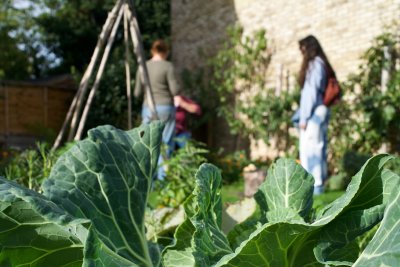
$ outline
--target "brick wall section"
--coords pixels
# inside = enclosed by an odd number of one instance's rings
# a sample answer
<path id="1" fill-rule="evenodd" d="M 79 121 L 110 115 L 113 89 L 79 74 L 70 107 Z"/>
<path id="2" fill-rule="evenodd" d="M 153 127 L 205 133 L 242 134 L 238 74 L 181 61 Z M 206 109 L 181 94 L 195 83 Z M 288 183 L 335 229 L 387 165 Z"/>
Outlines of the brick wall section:
<path id="1" fill-rule="evenodd" d="M 359 59 L 361 54 L 370 47 L 372 39 L 383 32 L 383 27 L 396 20 L 400 21 L 400 0 L 370 0 L 366 1 L 360 0 L 302 0 L 271 1 L 255 0 L 250 1 L 242 0 L 236 0 L 235 5 L 237 12 L 238 20 L 248 32 L 262 27 L 266 29 L 268 36 L 274 43 L 275 52 L 271 72 L 275 72 L 276 64 L 282 64 L 284 71 L 288 70 L 292 74 L 298 71 L 301 58 L 298 48 L 298 40 L 309 34 L 313 34 L 318 38 L 338 75 L 339 79 L 344 79 L 350 73 L 355 71 L 360 63 Z"/>
<path id="2" fill-rule="evenodd" d="M 215 54 L 219 47 L 219 44 L 224 40 L 227 26 L 236 23 L 237 19 L 233 0 L 219 0 L 207 1 L 185 0 L 171 0 L 172 34 L 172 58 L 179 72 L 185 68 L 192 69 L 205 64 L 207 56 Z"/>
<path id="3" fill-rule="evenodd" d="M 294 75 L 298 72 L 301 58 L 297 41 L 309 34 L 313 34 L 319 39 L 339 78 L 344 79 L 350 73 L 355 71 L 360 63 L 359 57 L 371 44 L 371 39 L 383 32 L 384 26 L 394 21 L 400 21 L 400 0 L 286 0 L 282 1 L 260 0 L 214 0 L 206 1 L 184 0 L 171 0 L 172 24 L 172 59 L 176 65 L 178 72 L 185 68 L 192 69 L 203 65 L 208 57 L 216 53 L 225 37 L 225 30 L 227 26 L 238 22 L 242 25 L 247 33 L 262 28 L 267 29 L 267 36 L 272 42 L 275 51 L 267 77 L 270 85 L 275 86 L 279 72 L 283 74 L 282 87 L 294 87 L 295 80 Z M 224 140 L 229 139 L 223 134 L 218 134 Z"/>
<path id="4" fill-rule="evenodd" d="M 309 34 L 314 34 L 320 41 L 337 72 L 340 79 L 357 69 L 361 53 L 369 47 L 372 39 L 383 31 L 383 27 L 393 21 L 400 21 L 400 0 L 287 0 L 281 1 L 259 0 L 217 0 L 205 1 L 183 0 L 171 0 L 172 22 L 172 45 L 173 49 L 172 58 L 179 70 L 186 68 L 190 69 L 203 64 L 208 56 L 217 52 L 220 44 L 224 39 L 226 27 L 240 21 L 247 33 L 262 28 L 267 29 L 267 36 L 274 43 L 275 53 L 271 69 L 275 70 L 275 64 L 282 64 L 284 69 L 294 73 L 298 71 L 300 60 L 297 41 Z"/>
<path id="5" fill-rule="evenodd" d="M 179 75 L 184 68 L 192 70 L 204 65 L 209 57 L 217 52 L 226 37 L 226 29 L 228 25 L 234 25 L 237 21 L 237 17 L 233 0 L 204 1 L 192 0 L 171 0 L 172 34 L 172 59 Z M 201 136 L 200 140 L 205 141 L 212 147 L 222 147 L 228 152 L 241 148 L 239 139 L 231 136 L 227 124 L 222 120 L 218 118 L 214 118 L 209 121 L 207 126 L 194 133 L 194 136 Z M 247 143 L 243 147 L 248 148 Z"/>

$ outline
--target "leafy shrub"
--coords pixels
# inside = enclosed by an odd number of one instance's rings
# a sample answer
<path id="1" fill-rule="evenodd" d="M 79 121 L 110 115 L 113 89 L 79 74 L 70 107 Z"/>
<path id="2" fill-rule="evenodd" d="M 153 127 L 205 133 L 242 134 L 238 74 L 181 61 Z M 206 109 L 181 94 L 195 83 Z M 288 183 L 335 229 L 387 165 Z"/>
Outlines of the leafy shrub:
<path id="1" fill-rule="evenodd" d="M 243 169 L 251 163 L 247 156 L 245 151 L 238 151 L 226 155 L 222 155 L 222 151 L 218 151 L 210 154 L 210 162 L 212 163 L 220 169 L 223 175 L 223 184 L 230 184 L 238 181 L 243 179 Z"/>
<path id="2" fill-rule="evenodd" d="M 272 137 L 277 137 L 277 143 L 278 147 L 287 152 L 295 141 L 289 133 L 289 127 L 292 125 L 290 119 L 294 112 L 294 107 L 293 103 L 297 101 L 299 94 L 297 90 L 292 92 L 284 91 L 278 94 L 273 90 L 266 87 L 266 80 L 265 75 L 268 69 L 272 56 L 272 50 L 265 36 L 266 34 L 265 30 L 260 30 L 248 35 L 243 34 L 243 27 L 237 26 L 228 29 L 228 38 L 223 47 L 210 61 L 209 67 L 211 70 L 210 90 L 217 93 L 217 100 L 216 107 L 219 116 L 227 120 L 231 133 L 240 135 L 247 138 L 252 137 L 256 139 L 262 139 L 267 144 Z"/>
<path id="3" fill-rule="evenodd" d="M 192 192 L 195 185 L 195 181 L 194 177 L 199 165 L 207 161 L 205 156 L 210 152 L 202 144 L 194 141 L 190 141 L 182 148 L 177 150 L 172 154 L 171 158 L 165 161 L 163 165 L 167 167 L 165 180 L 156 182 L 155 189 L 157 196 L 157 206 L 177 207 L 177 206 L 181 205 Z"/>
<path id="4" fill-rule="evenodd" d="M 400 141 L 398 133 L 400 130 L 400 108 L 399 104 L 400 98 L 400 70 L 396 70 L 395 65 L 396 60 L 399 60 L 400 51 L 396 51 L 396 33 L 389 31 L 379 36 L 373 41 L 373 45 L 366 51 L 362 57 L 363 63 L 359 68 L 358 72 L 350 76 L 348 81 L 343 84 L 344 93 L 343 102 L 333 108 L 329 127 L 330 145 L 331 156 L 330 157 L 331 166 L 339 168 L 331 172 L 338 172 L 347 179 L 352 176 L 348 171 L 348 164 L 351 160 L 341 162 L 343 158 L 349 155 L 370 155 L 375 153 L 385 147 L 384 151 L 394 154 L 399 153 Z M 387 69 L 390 75 L 386 91 L 381 88 L 382 69 Z M 386 60 L 384 56 L 386 47 L 391 56 L 391 61 Z M 358 169 L 361 162 L 352 169 Z M 347 181 L 342 184 L 346 185 Z"/>
<path id="5" fill-rule="evenodd" d="M 336 200 L 312 216 L 312 197 L 314 180 L 302 167 L 291 160 L 280 159 L 270 168 L 267 179 L 256 194 L 260 215 L 257 223 L 239 224 L 226 236 L 221 230 L 222 207 L 221 198 L 221 176 L 219 170 L 211 164 L 203 164 L 196 174 L 196 186 L 192 195 L 185 203 L 186 219 L 178 228 L 175 234 L 176 242 L 162 251 L 162 247 L 146 240 L 144 218 L 147 200 L 158 159 L 162 128 L 161 123 L 154 123 L 125 132 L 110 126 L 103 126 L 89 131 L 88 138 L 79 142 L 61 156 L 53 168 L 49 177 L 42 186 L 43 195 L 28 189 L 12 181 L 0 177 L 0 266 L 32 265 L 36 266 L 159 266 L 161 261 L 164 266 L 316 266 L 332 265 L 375 266 L 381 265 L 398 266 L 399 247 L 392 245 L 400 242 L 399 227 L 400 208 L 398 204 L 400 193 L 397 189 L 400 179 L 398 175 L 383 168 L 392 156 L 380 155 L 371 158 L 353 178 L 346 192 Z M 380 226 L 363 250 L 354 245 L 356 238 L 376 226 L 380 221 Z"/>

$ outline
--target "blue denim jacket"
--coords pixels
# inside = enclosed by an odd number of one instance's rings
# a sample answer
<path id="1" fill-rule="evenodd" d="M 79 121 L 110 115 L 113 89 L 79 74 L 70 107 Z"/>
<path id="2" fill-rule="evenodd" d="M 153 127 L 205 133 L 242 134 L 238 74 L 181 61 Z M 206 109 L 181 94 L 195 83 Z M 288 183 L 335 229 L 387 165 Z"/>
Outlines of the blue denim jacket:
<path id="1" fill-rule="evenodd" d="M 299 124 L 306 124 L 309 119 L 311 118 L 316 107 L 323 104 L 323 96 L 327 83 L 327 75 L 325 69 L 325 65 L 323 61 L 320 57 L 316 57 L 313 61 L 310 62 L 308 68 L 303 88 L 302 87 L 301 95 L 299 113 Z"/>

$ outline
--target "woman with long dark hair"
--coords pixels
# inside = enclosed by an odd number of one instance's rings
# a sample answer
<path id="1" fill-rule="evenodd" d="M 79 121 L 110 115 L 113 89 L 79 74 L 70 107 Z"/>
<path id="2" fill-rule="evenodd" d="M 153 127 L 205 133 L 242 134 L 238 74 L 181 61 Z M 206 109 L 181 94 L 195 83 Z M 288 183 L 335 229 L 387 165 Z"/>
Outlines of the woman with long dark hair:
<path id="1" fill-rule="evenodd" d="M 327 84 L 329 75 L 334 73 L 332 68 L 319 42 L 314 36 L 311 35 L 299 41 L 300 50 L 303 56 L 303 59 L 300 71 L 299 82 L 302 89 L 300 103 L 300 117 L 299 121 L 300 135 L 300 161 L 302 165 L 315 179 L 314 190 L 314 194 L 319 194 L 323 192 L 323 185 L 324 181 L 327 177 L 327 133 L 329 117 L 329 110 L 323 103 L 323 97 Z"/>

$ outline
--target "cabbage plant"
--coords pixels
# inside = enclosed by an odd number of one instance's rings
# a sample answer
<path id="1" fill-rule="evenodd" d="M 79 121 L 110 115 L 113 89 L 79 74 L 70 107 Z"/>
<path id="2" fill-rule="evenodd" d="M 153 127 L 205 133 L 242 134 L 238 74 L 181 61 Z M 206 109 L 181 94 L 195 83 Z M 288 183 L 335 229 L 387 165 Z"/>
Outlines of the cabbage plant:
<path id="1" fill-rule="evenodd" d="M 211 164 L 202 164 L 195 176 L 196 188 L 185 204 L 186 219 L 176 230 L 174 243 L 166 247 L 146 240 L 144 219 L 148 195 L 155 172 L 159 151 L 162 129 L 162 123 L 154 123 L 125 132 L 110 126 L 102 126 L 89 131 L 88 138 L 76 144 L 58 160 L 42 187 L 43 195 L 0 177 L 0 266 L 157 266 L 343 266 L 398 266 L 400 262 L 400 235 L 399 176 L 383 167 L 392 158 L 389 154 L 372 157 L 353 178 L 346 191 L 341 197 L 316 213 L 312 209 L 313 178 L 302 167 L 292 160 L 280 159 L 270 167 L 266 180 L 255 195 L 261 214 L 258 220 L 239 224 L 226 236 L 221 230 L 222 210 L 221 195 L 221 175 L 219 170 Z M 359 247 L 355 239 L 368 235 L 377 228 L 376 232 L 365 247 Z"/>

